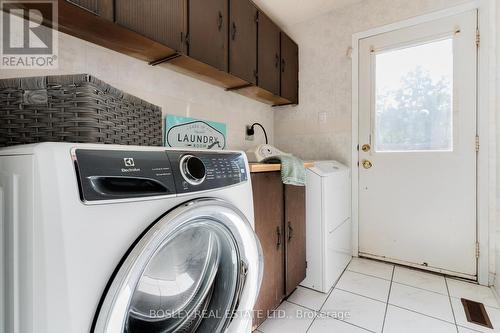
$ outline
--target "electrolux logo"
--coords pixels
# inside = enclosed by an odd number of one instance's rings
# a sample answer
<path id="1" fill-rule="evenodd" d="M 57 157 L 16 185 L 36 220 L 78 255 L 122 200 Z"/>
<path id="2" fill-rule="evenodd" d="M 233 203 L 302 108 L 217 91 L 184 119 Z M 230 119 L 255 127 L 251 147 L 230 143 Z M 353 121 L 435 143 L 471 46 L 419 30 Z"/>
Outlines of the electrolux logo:
<path id="1" fill-rule="evenodd" d="M 123 158 L 125 166 L 130 167 L 134 167 L 135 165 L 134 159 L 132 158 Z"/>
<path id="2" fill-rule="evenodd" d="M 1 55 L 0 68 L 8 69 L 53 69 L 57 68 L 57 48 L 58 37 L 56 29 L 57 25 L 57 0 L 0 0 L 1 21 Z"/>
<path id="3" fill-rule="evenodd" d="M 130 173 L 139 172 L 142 170 L 139 168 L 135 167 L 135 163 L 134 158 L 127 157 L 123 159 L 124 166 L 127 168 L 121 168 L 121 172 L 124 173 Z"/>

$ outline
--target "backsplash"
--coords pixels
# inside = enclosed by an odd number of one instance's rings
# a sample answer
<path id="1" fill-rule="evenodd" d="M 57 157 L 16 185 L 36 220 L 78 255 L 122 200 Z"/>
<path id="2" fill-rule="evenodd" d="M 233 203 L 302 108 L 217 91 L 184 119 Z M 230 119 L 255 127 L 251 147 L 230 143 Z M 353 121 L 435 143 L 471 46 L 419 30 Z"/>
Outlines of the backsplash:
<path id="1" fill-rule="evenodd" d="M 259 143 L 265 143 L 262 135 L 255 135 L 255 141 L 245 141 L 245 125 L 257 122 L 262 123 L 265 127 L 271 143 L 273 142 L 273 111 L 270 106 L 224 90 L 218 87 L 202 82 L 161 66 L 153 67 L 144 62 L 59 32 L 59 68 L 55 70 L 0 70 L 0 78 L 86 73 L 93 75 L 115 87 L 161 107 L 163 115 L 172 114 L 227 123 L 227 137 L 228 149 L 245 150 Z"/>

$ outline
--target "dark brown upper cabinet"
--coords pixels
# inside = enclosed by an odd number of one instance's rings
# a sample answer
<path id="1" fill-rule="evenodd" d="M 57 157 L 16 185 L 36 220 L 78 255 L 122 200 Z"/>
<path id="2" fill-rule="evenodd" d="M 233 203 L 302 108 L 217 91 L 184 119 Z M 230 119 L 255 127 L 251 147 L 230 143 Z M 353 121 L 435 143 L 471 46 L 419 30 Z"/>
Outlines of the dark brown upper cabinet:
<path id="1" fill-rule="evenodd" d="M 62 0 L 58 2 L 58 20 L 57 25 L 59 31 L 147 62 L 152 65 L 162 65 L 179 72 L 273 106 L 292 104 L 298 104 L 298 46 L 285 34 L 261 11 L 249 0 Z M 55 22 L 44 20 L 43 24 L 52 28 Z M 20 8 L 28 8 L 22 1 L 15 5 Z"/>
<path id="2" fill-rule="evenodd" d="M 258 9 L 248 0 L 229 0 L 230 19 L 229 34 L 229 70 L 230 74 L 234 75 L 252 84 L 257 84 L 257 29 Z"/>
<path id="3" fill-rule="evenodd" d="M 294 104 L 298 104 L 298 73 L 299 69 L 298 64 L 298 45 L 288 36 L 283 32 L 281 32 L 281 91 L 280 95 Z"/>
<path id="4" fill-rule="evenodd" d="M 128 0 L 115 0 L 115 21 L 120 25 L 176 50 L 181 52 L 185 52 L 186 43 L 185 39 L 187 28 L 187 0 L 150 0 L 146 1 Z"/>
<path id="5" fill-rule="evenodd" d="M 175 55 L 176 51 L 164 44 L 154 40 L 114 22 L 113 5 L 115 0 L 97 0 L 93 1 L 85 0 L 80 0 L 62 1 L 57 1 L 58 7 L 58 21 L 57 23 L 59 31 L 129 56 L 134 57 L 143 61 L 149 62 Z M 43 24 L 50 27 L 49 23 L 44 21 Z"/>
<path id="6" fill-rule="evenodd" d="M 113 21 L 114 15 L 113 8 L 113 4 L 114 0 L 66 0 L 69 2 L 84 9 L 93 13 L 103 18 Z"/>
<path id="7" fill-rule="evenodd" d="M 228 4 L 228 0 L 189 0 L 189 46 L 188 55 L 193 58 L 223 71 L 228 71 L 228 21 L 229 15 Z"/>
<path id="8" fill-rule="evenodd" d="M 258 86 L 276 95 L 280 94 L 280 28 L 270 20 L 263 12 L 259 12 L 258 25 Z"/>

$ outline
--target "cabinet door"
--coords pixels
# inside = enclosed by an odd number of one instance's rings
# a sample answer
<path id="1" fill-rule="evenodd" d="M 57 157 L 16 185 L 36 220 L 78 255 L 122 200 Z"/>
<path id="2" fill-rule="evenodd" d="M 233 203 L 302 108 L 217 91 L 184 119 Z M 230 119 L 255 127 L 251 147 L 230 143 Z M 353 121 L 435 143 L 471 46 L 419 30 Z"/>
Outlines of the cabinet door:
<path id="1" fill-rule="evenodd" d="M 195 59 L 224 71 L 228 71 L 228 0 L 189 0 L 189 56 Z"/>
<path id="2" fill-rule="evenodd" d="M 285 197 L 285 218 L 286 238 L 285 242 L 286 246 L 285 252 L 286 262 L 286 296 L 290 295 L 294 290 L 306 277 L 306 230 L 305 199 L 305 187 L 299 186 L 285 185 L 284 193 Z"/>
<path id="3" fill-rule="evenodd" d="M 281 32 L 281 96 L 295 104 L 299 103 L 298 102 L 298 45 L 289 37 L 285 33 Z"/>
<path id="4" fill-rule="evenodd" d="M 258 22 L 258 86 L 278 96 L 280 92 L 280 28 L 270 20 L 267 16 L 260 12 Z"/>
<path id="5" fill-rule="evenodd" d="M 87 10 L 101 17 L 105 18 L 109 20 L 113 20 L 113 0 L 67 0 L 68 2 Z"/>
<path id="6" fill-rule="evenodd" d="M 230 0 L 230 9 L 229 66 L 229 72 L 241 79 L 256 85 L 257 65 L 257 18 L 258 12 L 256 7 L 248 0 Z"/>
<path id="7" fill-rule="evenodd" d="M 268 311 L 274 310 L 280 303 L 284 296 L 285 287 L 284 284 L 285 279 L 284 270 L 284 233 L 283 226 L 284 216 L 283 193 L 283 186 L 279 172 L 263 172 L 261 173 L 253 173 L 251 177 L 253 190 L 253 194 L 255 217 L 255 231 L 260 241 L 263 252 L 264 264 L 264 270 L 263 279 L 258 298 L 255 306 L 256 314 L 254 321 L 254 327 L 258 325 L 264 321 Z"/>
<path id="8" fill-rule="evenodd" d="M 187 0 L 147 0 L 143 1 L 131 0 L 115 0 L 115 17 L 116 23 L 156 41 L 168 46 L 178 51 L 184 52 L 185 48 L 184 37 L 187 29 L 186 25 L 187 21 Z"/>

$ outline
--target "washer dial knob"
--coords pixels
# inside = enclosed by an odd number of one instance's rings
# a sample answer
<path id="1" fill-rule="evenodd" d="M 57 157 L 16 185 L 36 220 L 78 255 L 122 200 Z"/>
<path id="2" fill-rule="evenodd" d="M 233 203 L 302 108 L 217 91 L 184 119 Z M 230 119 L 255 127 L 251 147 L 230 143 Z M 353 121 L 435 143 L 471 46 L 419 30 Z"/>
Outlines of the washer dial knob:
<path id="1" fill-rule="evenodd" d="M 202 183 L 205 179 L 206 175 L 206 169 L 205 165 L 201 159 L 195 156 L 191 155 L 184 155 L 180 161 L 180 170 L 183 177 L 185 181 L 192 185 L 198 185 Z"/>

